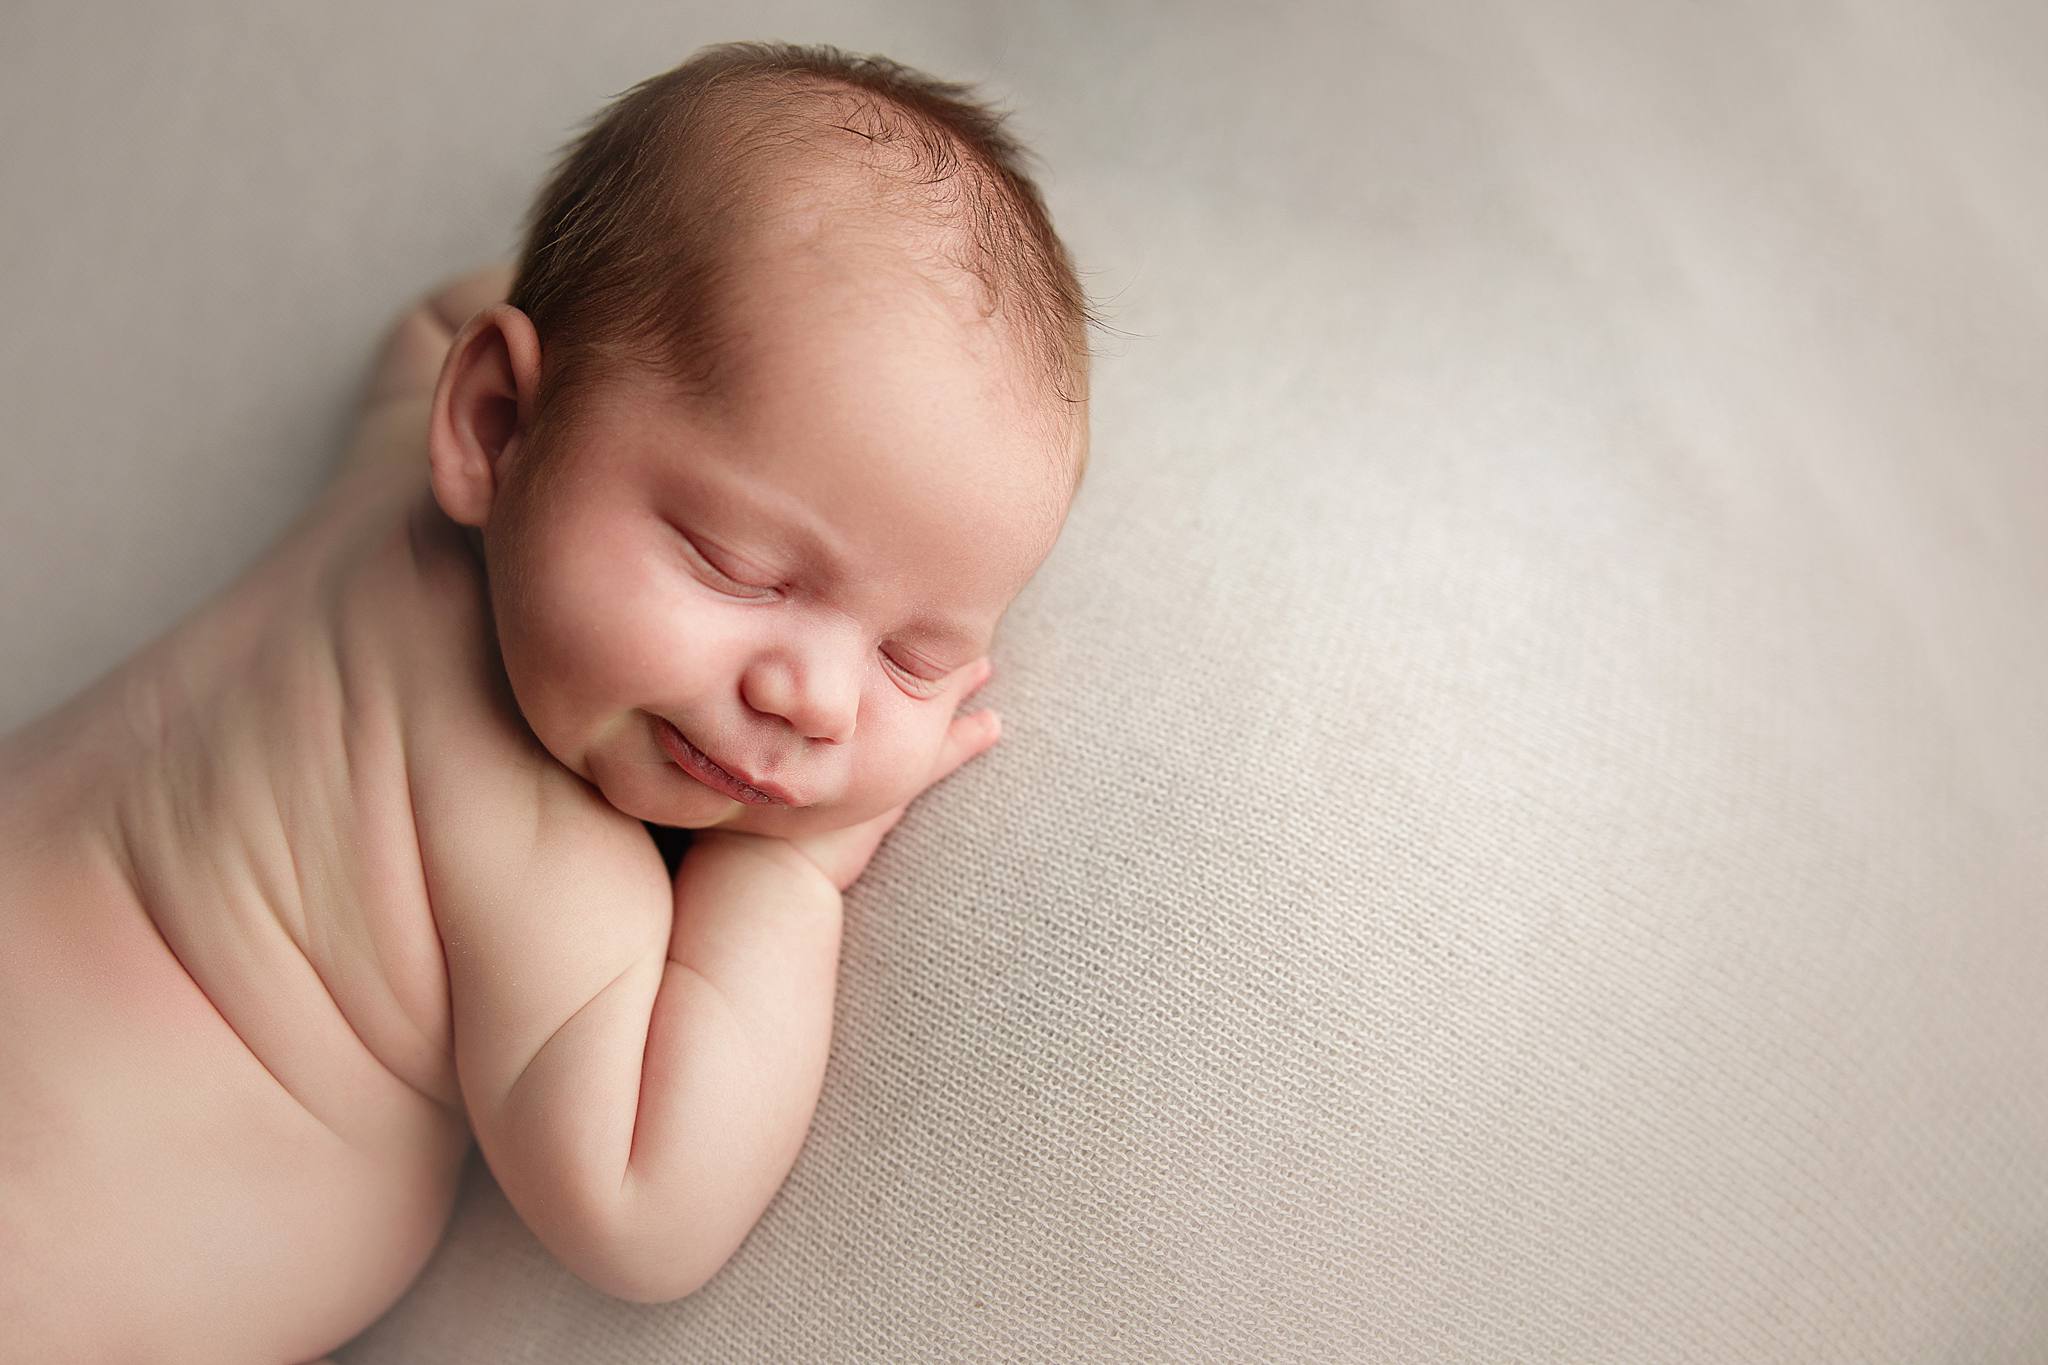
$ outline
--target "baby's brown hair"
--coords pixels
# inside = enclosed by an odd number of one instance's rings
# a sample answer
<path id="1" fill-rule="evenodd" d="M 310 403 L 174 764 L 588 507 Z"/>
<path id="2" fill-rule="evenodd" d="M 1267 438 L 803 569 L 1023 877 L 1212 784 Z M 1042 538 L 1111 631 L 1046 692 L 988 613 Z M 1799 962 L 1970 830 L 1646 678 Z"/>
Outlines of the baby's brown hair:
<path id="1" fill-rule="evenodd" d="M 543 349 L 537 424 L 569 424 L 589 379 L 621 362 L 648 368 L 699 398 L 718 395 L 740 281 L 735 246 L 776 204 L 776 187 L 820 160 L 814 135 L 831 132 L 865 138 L 868 201 L 851 211 L 935 229 L 945 265 L 964 271 L 978 283 L 984 316 L 1000 316 L 1042 381 L 1080 422 L 1076 459 L 1085 465 L 1090 325 L 1099 324 L 1024 162 L 1031 155 L 1002 128 L 1005 115 L 978 101 L 968 85 L 941 81 L 879 56 L 850 56 L 830 46 L 750 42 L 713 45 L 623 93 L 572 140 L 532 208 L 509 302 L 532 320 Z"/>

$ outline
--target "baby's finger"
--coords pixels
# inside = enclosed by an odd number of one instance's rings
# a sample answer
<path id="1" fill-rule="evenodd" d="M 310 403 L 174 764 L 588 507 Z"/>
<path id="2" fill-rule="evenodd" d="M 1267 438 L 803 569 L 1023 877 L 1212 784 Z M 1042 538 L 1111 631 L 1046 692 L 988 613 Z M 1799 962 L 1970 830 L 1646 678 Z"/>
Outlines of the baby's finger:
<path id="1" fill-rule="evenodd" d="M 966 666 L 967 682 L 961 693 L 961 701 L 973 696 L 992 677 L 993 665 L 991 659 L 985 656 Z"/>
<path id="2" fill-rule="evenodd" d="M 991 709 L 956 714 L 950 724 L 926 783 L 927 788 L 944 779 L 968 760 L 984 752 L 995 744 L 1001 735 L 1000 715 Z"/>

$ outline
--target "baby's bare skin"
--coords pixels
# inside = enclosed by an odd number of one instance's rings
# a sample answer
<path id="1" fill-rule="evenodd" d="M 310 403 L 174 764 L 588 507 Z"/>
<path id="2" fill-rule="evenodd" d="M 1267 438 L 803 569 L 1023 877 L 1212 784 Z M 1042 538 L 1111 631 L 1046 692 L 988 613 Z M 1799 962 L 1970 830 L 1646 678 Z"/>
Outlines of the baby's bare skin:
<path id="1" fill-rule="evenodd" d="M 838 941 L 838 896 L 902 808 L 805 840 L 718 831 L 691 855 L 673 890 L 645 830 L 552 757 L 523 723 L 498 656 L 487 587 L 470 544 L 428 493 L 427 431 L 452 327 L 505 291 L 506 270 L 460 281 L 394 328 L 343 474 L 268 555 L 225 592 L 66 705 L 0 741 L 0 1167 L 0 1357 L 28 1361 L 305 1361 L 349 1340 L 383 1312 L 415 1277 L 441 1236 L 467 1149 L 479 1133 L 508 1194 L 548 1247 L 588 1280 L 628 1297 L 671 1298 L 703 1282 L 750 1227 L 800 1146 L 824 1064 Z M 994 743 L 996 731 L 952 710 L 987 677 L 985 660 L 945 683 L 922 743 L 940 743 L 922 778 L 898 778 L 906 799 Z M 604 972 L 565 1008 L 557 996 L 605 939 L 638 946 L 616 992 Z M 1051 541 L 1035 530 L 1017 570 L 1028 575 Z M 763 820 L 826 813 L 732 808 Z M 520 897 L 559 869 L 566 879 L 546 895 Z"/>
<path id="2" fill-rule="evenodd" d="M 394 329 L 343 478 L 272 552 L 228 591 L 71 702 L 0 744 L 0 1116 L 0 1313 L 9 1361 L 306 1360 L 354 1336 L 410 1283 L 441 1236 L 470 1138 L 452 1062 L 446 969 L 424 894 L 409 794 L 406 710 L 436 666 L 411 640 L 478 630 L 473 608 L 408 537 L 405 508 L 424 487 L 423 418 L 449 331 L 431 306 Z M 441 297 L 443 310 L 504 288 L 497 270 Z"/>

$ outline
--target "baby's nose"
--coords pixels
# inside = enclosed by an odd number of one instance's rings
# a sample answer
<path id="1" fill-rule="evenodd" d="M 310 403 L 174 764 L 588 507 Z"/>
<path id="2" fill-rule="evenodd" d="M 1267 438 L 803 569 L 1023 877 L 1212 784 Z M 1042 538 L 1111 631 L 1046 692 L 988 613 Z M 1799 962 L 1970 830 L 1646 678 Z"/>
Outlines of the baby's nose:
<path id="1" fill-rule="evenodd" d="M 840 743 L 852 738 L 857 720 L 861 688 L 858 672 L 844 663 L 841 651 L 812 650 L 760 660 L 742 679 L 742 695 L 747 704 L 756 711 L 784 719 L 801 737 L 826 743 Z"/>
<path id="2" fill-rule="evenodd" d="M 857 717 L 859 688 L 812 688 L 800 689 L 800 699 L 787 716 L 792 727 L 807 738 L 826 743 L 840 743 L 852 737 Z"/>

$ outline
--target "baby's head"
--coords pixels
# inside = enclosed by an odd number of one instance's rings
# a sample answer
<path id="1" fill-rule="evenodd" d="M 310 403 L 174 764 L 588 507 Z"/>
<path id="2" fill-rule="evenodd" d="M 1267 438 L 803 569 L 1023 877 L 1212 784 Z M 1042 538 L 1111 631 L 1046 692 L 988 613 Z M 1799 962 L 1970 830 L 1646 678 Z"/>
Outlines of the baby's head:
<path id="1" fill-rule="evenodd" d="M 538 202 L 510 298 L 464 327 L 440 376 L 429 433 L 434 495 L 449 518 L 473 529 L 486 566 L 499 649 L 519 710 L 546 749 L 628 815 L 662 824 L 794 835 L 857 823 L 916 795 L 1004 612 L 1055 543 L 1088 456 L 1088 305 L 1015 145 L 965 88 L 829 49 L 738 43 L 710 49 L 620 97 L 571 148 Z M 702 754 L 765 790 L 756 801 L 727 798 L 684 770 Z"/>

